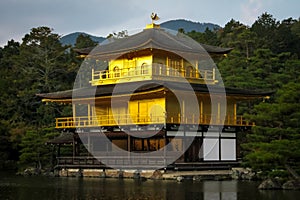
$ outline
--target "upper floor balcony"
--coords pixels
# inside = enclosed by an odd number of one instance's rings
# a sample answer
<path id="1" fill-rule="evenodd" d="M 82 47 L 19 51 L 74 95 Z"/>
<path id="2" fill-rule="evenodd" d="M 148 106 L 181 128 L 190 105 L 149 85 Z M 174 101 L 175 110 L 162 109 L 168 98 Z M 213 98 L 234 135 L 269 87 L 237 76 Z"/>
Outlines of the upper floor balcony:
<path id="1" fill-rule="evenodd" d="M 215 125 L 238 126 L 251 126 L 255 125 L 247 120 L 242 116 L 227 115 L 223 120 L 221 117 L 207 114 L 201 114 L 198 119 L 195 115 L 186 116 L 180 115 L 180 113 L 177 114 L 172 114 L 171 116 L 159 115 L 155 116 L 143 115 L 139 115 L 121 114 L 112 116 L 110 115 L 102 115 L 98 117 L 89 116 L 72 117 L 56 118 L 56 128 L 81 128 L 96 127 L 100 126 L 104 127 L 111 126 L 142 125 L 161 124 L 184 124 Z"/>
<path id="2" fill-rule="evenodd" d="M 130 82 L 140 81 L 147 80 L 161 80 L 181 82 L 185 82 L 187 81 L 191 83 L 206 84 L 214 84 L 218 82 L 218 80 L 216 80 L 215 69 L 208 70 L 198 70 L 192 67 L 183 68 L 179 67 L 177 68 L 167 67 L 161 64 L 156 64 L 148 65 L 144 64 L 140 66 L 125 68 L 121 68 L 116 67 L 112 70 L 104 70 L 98 71 L 92 70 L 92 79 L 90 82 L 93 86 L 111 84 Z"/>

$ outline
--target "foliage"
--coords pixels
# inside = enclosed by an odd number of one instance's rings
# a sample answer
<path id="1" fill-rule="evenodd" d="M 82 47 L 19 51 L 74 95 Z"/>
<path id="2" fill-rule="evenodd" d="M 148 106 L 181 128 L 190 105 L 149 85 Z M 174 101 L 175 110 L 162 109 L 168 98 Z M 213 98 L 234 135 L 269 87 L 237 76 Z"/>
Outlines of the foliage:
<path id="1" fill-rule="evenodd" d="M 217 37 L 217 32 L 218 31 L 214 30 L 213 31 L 207 28 L 203 33 L 194 31 L 187 33 L 188 36 L 192 38 L 196 41 L 200 43 L 212 45 L 218 46 L 220 43 Z M 183 29 L 179 29 L 178 31 L 184 33 L 184 31 Z"/>
<path id="2" fill-rule="evenodd" d="M 245 161 L 252 167 L 257 170 L 268 171 L 271 173 L 273 169 L 284 169 L 287 165 L 298 167 L 300 163 L 300 152 L 299 148 L 300 144 L 300 93 L 299 94 L 300 87 L 300 83 L 290 82 L 279 89 L 272 102 L 264 102 L 255 106 L 254 110 L 255 114 L 250 115 L 251 119 L 256 121 L 257 126 L 253 128 L 253 133 L 248 135 L 248 142 L 242 146 L 249 152 L 245 157 Z"/>
<path id="3" fill-rule="evenodd" d="M 48 167 L 52 167 L 50 162 L 53 155 L 52 148 L 51 146 L 45 144 L 48 140 L 52 139 L 57 136 L 58 136 L 58 132 L 57 132 L 52 128 L 44 128 L 42 129 L 28 130 L 22 139 L 21 143 L 20 144 L 21 148 L 20 153 L 20 160 L 19 162 L 20 166 L 28 166 L 28 165 L 35 168 L 39 170 L 41 170 L 44 165 Z"/>
<path id="4" fill-rule="evenodd" d="M 24 143 L 27 139 L 25 138 L 31 138 L 33 144 L 38 144 L 45 139 L 37 136 L 36 130 L 44 134 L 42 127 L 53 126 L 54 120 L 56 116 L 66 113 L 66 109 L 62 105 L 50 104 L 46 107 L 35 94 L 39 93 L 52 92 L 71 88 L 79 64 L 74 62 L 76 54 L 72 55 L 66 50 L 70 47 L 60 45 L 59 35 L 52 32 L 53 30 L 47 27 L 40 27 L 31 29 L 31 32 L 25 35 L 21 44 L 12 40 L 7 43 L 4 48 L 0 48 L 0 64 L 1 68 L 0 73 L 0 90 L 1 94 L 0 99 L 1 133 L 2 143 L 0 164 L 3 168 L 7 160 L 17 161 L 20 159 L 19 163 L 26 164 L 32 163 L 25 155 L 29 153 L 30 148 L 28 149 Z M 33 145 L 31 151 L 49 148 L 43 144 L 38 147 Z"/>
<path id="5" fill-rule="evenodd" d="M 99 37 L 95 36 L 82 32 L 76 32 L 72 33 L 65 35 L 60 38 L 60 43 L 61 41 L 62 45 L 71 45 L 72 47 L 76 47 L 75 46 L 77 42 L 76 40 L 78 39 L 79 35 L 81 35 L 85 36 L 85 37 L 90 39 L 94 42 L 96 43 L 100 43 L 104 41 L 106 39 L 103 37 Z"/>
<path id="6" fill-rule="evenodd" d="M 80 49 L 81 48 L 93 47 L 97 45 L 97 42 L 93 41 L 90 37 L 89 35 L 80 34 L 77 38 L 76 40 L 75 47 L 76 48 Z"/>
<path id="7" fill-rule="evenodd" d="M 211 31 L 220 29 L 221 27 L 215 24 L 209 23 L 205 23 L 193 22 L 188 20 L 182 19 L 175 19 L 177 20 L 172 20 L 161 23 L 160 26 L 163 28 L 174 30 L 182 29 L 185 32 L 191 32 L 193 31 L 201 33 L 206 31 L 204 30 L 208 29 L 211 30 Z"/>
<path id="8" fill-rule="evenodd" d="M 107 39 L 119 39 L 128 37 L 128 31 L 126 30 L 122 30 L 124 31 L 119 31 L 118 33 L 114 32 L 109 34 L 107 37 Z"/>
<path id="9" fill-rule="evenodd" d="M 206 39 L 205 33 L 198 33 L 194 32 L 188 33 L 191 37 L 202 43 L 210 43 L 212 38 L 222 46 L 235 48 L 231 53 L 219 60 L 217 64 L 223 80 L 226 86 L 231 87 L 265 91 L 277 91 L 269 100 L 246 102 L 240 103 L 238 113 L 243 114 L 249 119 L 255 122 L 256 126 L 252 128 L 252 133 L 247 135 L 246 142 L 242 145 L 244 154 L 244 163 L 256 170 L 259 170 L 270 176 L 274 175 L 276 170 L 286 174 L 289 165 L 296 170 L 300 165 L 300 151 L 298 150 L 300 146 L 300 89 L 299 84 L 300 72 L 299 68 L 300 64 L 299 56 L 300 48 L 299 20 L 289 18 L 280 22 L 273 18 L 273 16 L 267 13 L 263 13 L 254 23 L 251 27 L 246 26 L 238 21 L 232 20 L 227 23 L 224 28 L 217 32 L 217 41 L 215 37 L 210 37 L 210 40 Z"/>

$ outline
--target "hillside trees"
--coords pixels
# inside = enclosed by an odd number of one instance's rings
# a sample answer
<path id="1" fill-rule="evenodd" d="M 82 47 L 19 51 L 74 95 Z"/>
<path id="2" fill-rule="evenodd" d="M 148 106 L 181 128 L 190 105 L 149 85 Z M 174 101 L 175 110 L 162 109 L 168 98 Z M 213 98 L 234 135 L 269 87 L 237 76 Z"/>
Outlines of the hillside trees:
<path id="1" fill-rule="evenodd" d="M 14 109 L 15 109 L 18 89 L 16 84 L 17 80 L 15 73 L 18 67 L 14 63 L 15 57 L 19 55 L 19 51 L 20 43 L 10 40 L 4 47 L 0 49 L 0 86 L 0 139 L 0 168 L 14 168 L 10 164 L 14 163 L 18 158 L 18 151 L 19 149 L 15 142 L 18 142 L 20 138 L 18 131 L 14 131 L 17 126 L 17 121 L 18 117 Z"/>
<path id="2" fill-rule="evenodd" d="M 252 114 L 251 117 L 257 124 L 253 129 L 253 133 L 248 135 L 248 143 L 244 144 L 243 146 L 247 153 L 245 157 L 246 164 L 247 164 L 256 170 L 261 170 L 267 173 L 272 173 L 273 170 L 279 170 L 286 169 L 286 166 L 291 166 L 298 170 L 300 163 L 300 117 L 300 84 L 296 82 L 290 82 L 284 85 L 275 95 L 273 103 L 265 102 L 256 105 L 253 111 L 256 114 Z"/>
<path id="3" fill-rule="evenodd" d="M 17 160 L 19 155 L 23 158 L 24 147 L 19 145 L 23 140 L 29 130 L 37 130 L 41 131 L 48 126 L 53 126 L 55 117 L 65 112 L 65 108 L 59 105 L 51 104 L 45 106 L 35 94 L 40 93 L 53 92 L 72 88 L 72 84 L 78 67 L 72 67 L 72 61 L 76 55 L 72 56 L 67 50 L 69 46 L 62 46 L 59 40 L 60 36 L 52 32 L 54 31 L 47 27 L 32 28 L 31 32 L 25 35 L 21 44 L 14 41 L 10 41 L 1 49 L 0 64 L 1 68 L 0 73 L 1 79 L 0 90 L 2 95 L 0 97 L 1 104 L 0 105 L 1 125 L 3 125 L 0 131 L 6 146 L 5 151 L 3 148 L 3 160 L 8 159 Z M 33 137 L 32 143 L 39 144 L 38 137 Z M 44 146 L 44 141 L 40 141 L 42 146 Z M 73 72 L 74 76 L 70 76 Z"/>
<path id="4" fill-rule="evenodd" d="M 26 34 L 20 47 L 20 52 L 18 57 L 16 57 L 15 61 L 18 66 L 18 70 L 20 78 L 17 79 L 18 86 L 17 99 L 18 104 L 17 107 L 17 113 L 21 121 L 23 121 L 27 124 L 38 126 L 48 125 L 52 123 L 56 115 L 60 113 L 61 109 L 59 105 L 51 104 L 49 106 L 45 106 L 34 94 L 41 93 L 53 92 L 61 90 L 69 89 L 72 87 L 73 77 L 71 76 L 72 72 L 76 68 L 72 68 L 72 58 L 68 52 L 68 46 L 62 46 L 59 40 L 60 36 L 52 32 L 53 30 L 47 27 L 39 27 L 37 28 L 33 28 L 29 34 Z"/>
<path id="5" fill-rule="evenodd" d="M 77 38 L 76 40 L 75 47 L 76 48 L 80 49 L 81 48 L 95 47 L 97 44 L 97 42 L 94 42 L 89 36 L 89 35 L 80 34 Z"/>
<path id="6" fill-rule="evenodd" d="M 256 126 L 252 128 L 252 133 L 248 135 L 246 143 L 242 145 L 245 155 L 244 160 L 246 165 L 251 167 L 256 170 L 263 171 L 265 175 L 271 176 L 274 170 L 288 170 L 290 166 L 294 169 L 298 169 L 300 165 L 299 161 L 300 157 L 299 147 L 300 143 L 300 134 L 299 123 L 300 119 L 299 110 L 299 82 L 298 84 L 300 70 L 299 69 L 300 64 L 298 47 L 300 43 L 300 38 L 295 32 L 298 21 L 291 19 L 286 19 L 281 22 L 277 22 L 270 14 L 263 13 L 251 27 L 244 26 L 238 22 L 232 21 L 226 25 L 220 37 L 223 46 L 231 45 L 235 48 L 229 55 L 218 63 L 224 82 L 226 86 L 256 90 L 267 91 L 276 91 L 275 95 L 269 100 L 250 102 L 246 105 L 242 104 L 239 107 L 240 114 L 247 113 L 246 117 L 255 122 Z"/>
<path id="7" fill-rule="evenodd" d="M 26 166 L 30 166 L 36 169 L 36 173 L 39 173 L 46 165 L 47 167 L 48 168 L 53 168 L 52 163 L 54 155 L 53 146 L 47 145 L 45 145 L 46 142 L 55 137 L 59 135 L 59 133 L 55 131 L 53 127 L 51 128 L 38 128 L 34 127 L 34 129 L 28 129 L 23 137 L 21 142 L 20 143 L 21 150 L 20 151 L 19 168 L 25 168 Z"/>

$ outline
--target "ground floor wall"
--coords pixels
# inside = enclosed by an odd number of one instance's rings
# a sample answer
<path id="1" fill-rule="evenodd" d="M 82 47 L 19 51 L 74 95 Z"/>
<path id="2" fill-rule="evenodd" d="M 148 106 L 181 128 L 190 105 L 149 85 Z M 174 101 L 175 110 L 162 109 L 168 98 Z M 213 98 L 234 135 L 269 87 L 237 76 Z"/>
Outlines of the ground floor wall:
<path id="1" fill-rule="evenodd" d="M 208 162 L 231 161 L 237 161 L 239 156 L 239 143 L 237 140 L 237 128 L 228 128 L 226 129 L 218 127 L 212 127 L 204 129 L 202 126 L 201 129 L 192 130 L 192 127 L 186 126 L 182 130 L 178 129 L 178 130 L 168 127 L 167 130 L 151 131 L 135 131 L 133 136 L 125 131 L 114 131 L 102 133 L 102 137 L 96 132 L 90 132 L 84 131 L 78 134 L 82 144 L 83 144 L 92 155 L 104 155 L 105 152 L 109 153 L 114 152 L 110 155 L 121 155 L 121 153 L 132 152 L 138 154 L 159 152 L 157 155 L 172 155 L 172 153 L 180 156 L 176 159 L 175 163 L 196 162 Z M 149 137 L 144 137 L 148 134 L 153 136 Z M 168 153 L 163 154 L 163 150 Z M 143 136 L 143 137 L 138 137 L 138 135 Z"/>

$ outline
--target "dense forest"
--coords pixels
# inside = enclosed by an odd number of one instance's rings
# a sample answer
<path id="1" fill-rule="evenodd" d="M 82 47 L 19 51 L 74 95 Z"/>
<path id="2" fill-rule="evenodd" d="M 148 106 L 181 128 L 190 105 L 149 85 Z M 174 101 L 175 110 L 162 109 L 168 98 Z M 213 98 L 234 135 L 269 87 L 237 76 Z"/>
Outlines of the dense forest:
<path id="1" fill-rule="evenodd" d="M 225 57 L 221 58 L 216 61 L 224 82 L 226 86 L 253 90 L 274 91 L 274 95 L 262 101 L 242 103 L 239 107 L 239 112 L 257 124 L 250 132 L 242 137 L 243 164 L 268 176 L 288 176 L 287 169 L 300 169 L 300 39 L 300 19 L 286 19 L 278 22 L 271 14 L 263 13 L 250 27 L 232 19 L 223 28 L 215 30 L 207 30 L 202 33 L 194 31 L 185 33 L 200 43 L 233 48 L 232 52 Z M 16 169 L 21 170 L 27 167 L 33 167 L 39 169 L 46 169 L 52 166 L 52 150 L 50 145 L 45 145 L 46 141 L 60 134 L 54 127 L 54 117 L 71 116 L 71 111 L 70 107 L 54 104 L 45 105 L 35 94 L 59 91 L 72 88 L 77 72 L 82 62 L 74 52 L 74 48 L 82 48 L 97 45 L 88 36 L 80 35 L 77 39 L 74 47 L 64 46 L 59 42 L 60 36 L 47 27 L 36 27 L 24 36 L 21 43 L 11 40 L 5 46 L 0 48 L 0 90 L 1 94 L 0 101 L 0 169 Z"/>

